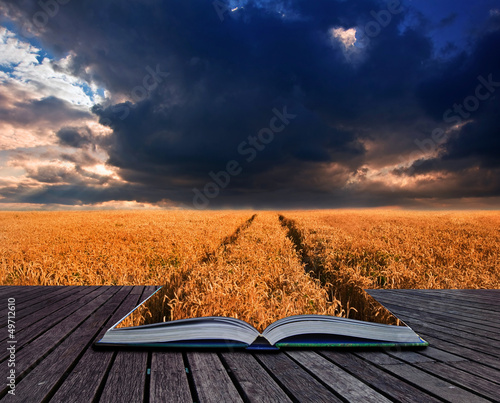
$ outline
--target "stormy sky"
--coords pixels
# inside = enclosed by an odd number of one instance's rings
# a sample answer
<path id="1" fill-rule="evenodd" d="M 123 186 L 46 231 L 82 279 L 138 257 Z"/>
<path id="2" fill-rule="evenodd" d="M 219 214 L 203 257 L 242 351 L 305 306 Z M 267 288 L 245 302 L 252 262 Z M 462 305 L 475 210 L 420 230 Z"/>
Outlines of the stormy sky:
<path id="1" fill-rule="evenodd" d="M 500 5 L 499 0 L 417 0 L 280 0 L 131 0 L 0 0 L 0 209 L 129 208 L 326 208 L 351 207 L 456 208 L 498 208 L 500 199 Z"/>

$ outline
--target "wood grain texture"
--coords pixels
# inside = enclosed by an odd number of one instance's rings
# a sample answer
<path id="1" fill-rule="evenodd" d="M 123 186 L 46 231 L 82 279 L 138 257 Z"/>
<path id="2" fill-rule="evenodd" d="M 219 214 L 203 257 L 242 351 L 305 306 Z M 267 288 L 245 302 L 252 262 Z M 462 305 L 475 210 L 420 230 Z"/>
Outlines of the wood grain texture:
<path id="1" fill-rule="evenodd" d="M 440 401 L 432 396 L 385 371 L 374 365 L 372 365 L 351 352 L 341 351 L 324 350 L 319 352 L 324 356 L 345 370 L 361 379 L 373 388 L 384 394 L 393 400 L 400 402 L 413 403 L 419 403 L 423 402 L 430 403 L 436 403 Z"/>
<path id="2" fill-rule="evenodd" d="M 97 332 L 117 306 L 121 304 L 122 298 L 115 293 L 119 290 L 115 288 L 112 293 L 107 293 L 102 295 L 94 300 L 97 305 L 95 307 L 88 303 L 89 311 L 87 311 L 88 317 L 70 334 L 66 338 L 59 341 L 55 349 L 42 359 L 34 369 L 28 373 L 18 384 L 19 392 L 15 397 L 9 397 L 9 401 L 43 401 L 55 390 L 60 382 L 63 375 L 69 371 L 72 366 L 76 363 L 82 351 L 86 348 Z"/>
<path id="3" fill-rule="evenodd" d="M 169 402 L 173 403 L 181 403 L 193 401 L 190 390 L 182 353 L 178 352 L 152 352 L 151 372 L 150 403 L 157 403 Z"/>
<path id="4" fill-rule="evenodd" d="M 391 402 L 387 398 L 374 390 L 369 386 L 343 370 L 323 357 L 312 351 L 290 351 L 287 354 L 331 388 L 338 394 L 349 401 L 377 402 L 384 403 Z"/>
<path id="5" fill-rule="evenodd" d="M 340 398 L 330 391 L 315 378 L 305 370 L 283 353 L 277 354 L 256 354 L 258 359 L 287 391 L 299 401 L 309 402 L 342 402 Z"/>
<path id="6" fill-rule="evenodd" d="M 247 399 L 251 402 L 266 402 L 270 403 L 279 402 L 292 402 L 286 394 L 267 372 L 263 368 L 252 355 L 245 352 L 231 352 L 222 354 L 223 358 L 237 380 Z"/>
<path id="7" fill-rule="evenodd" d="M 108 376 L 100 401 L 108 403 L 121 403 L 125 402 L 136 403 L 140 403 L 144 401 L 145 393 L 145 383 L 147 371 L 147 354 L 143 352 L 138 352 L 120 351 L 115 360 Z"/>
<path id="8" fill-rule="evenodd" d="M 51 400 L 59 402 L 86 402 L 93 401 L 98 395 L 99 388 L 103 385 L 103 380 L 107 375 L 112 361 L 115 355 L 113 350 L 96 351 L 93 346 L 89 346 L 84 353 L 73 370 L 67 376 L 61 387 L 57 391 Z M 93 342 L 101 338 L 103 333 L 118 320 L 135 306 L 138 301 L 137 295 L 130 295 L 131 287 L 123 287 L 117 294 L 117 298 L 123 300 L 117 309 L 98 334 L 92 341 Z"/>
<path id="9" fill-rule="evenodd" d="M 210 352 L 192 352 L 187 354 L 188 360 L 195 383 L 196 390 L 201 403 L 243 402 L 237 390 L 216 353 Z"/>

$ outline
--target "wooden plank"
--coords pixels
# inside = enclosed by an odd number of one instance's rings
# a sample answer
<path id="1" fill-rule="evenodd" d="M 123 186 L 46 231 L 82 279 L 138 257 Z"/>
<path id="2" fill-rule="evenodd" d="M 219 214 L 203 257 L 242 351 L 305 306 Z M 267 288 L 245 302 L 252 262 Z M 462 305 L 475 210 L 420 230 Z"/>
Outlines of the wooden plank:
<path id="1" fill-rule="evenodd" d="M 55 326 L 19 351 L 16 356 L 16 367 L 18 376 L 24 376 L 27 371 L 45 355 L 55 348 L 63 340 L 83 323 L 91 314 L 102 306 L 116 291 L 105 293 L 93 298 L 89 294 L 90 301 L 84 305 L 78 310 L 70 316 L 61 321 Z M 96 290 L 97 294 L 101 290 Z"/>
<path id="2" fill-rule="evenodd" d="M 341 402 L 342 400 L 330 391 L 311 375 L 288 357 L 284 354 L 266 354 L 263 353 L 254 355 L 267 369 L 279 383 L 281 387 L 285 389 L 287 393 L 299 401 L 310 402 Z"/>
<path id="3" fill-rule="evenodd" d="M 471 362 L 465 358 L 448 352 L 437 348 L 432 346 L 428 346 L 423 350 L 419 351 L 419 353 L 428 357 L 436 361 L 444 362 L 448 363 L 453 362 L 458 362 L 460 361 Z"/>
<path id="4" fill-rule="evenodd" d="M 413 326 L 412 327 L 416 328 L 417 333 L 421 334 L 425 338 L 426 335 L 431 335 L 444 341 L 447 341 L 472 350 L 483 353 L 490 356 L 500 358 L 500 350 L 497 346 L 493 345 L 489 339 L 483 339 L 471 336 L 466 337 L 462 337 L 457 334 L 453 334 L 451 330 L 446 333 L 435 326 L 429 325 L 424 328 Z"/>
<path id="5" fill-rule="evenodd" d="M 23 296 L 13 295 L 16 299 L 16 309 L 19 313 L 23 312 L 26 308 L 30 308 L 32 306 L 36 304 L 43 303 L 52 297 L 61 293 L 66 293 L 71 291 L 63 287 L 45 287 L 31 293 L 23 294 Z"/>
<path id="6" fill-rule="evenodd" d="M 62 381 L 64 374 L 72 368 L 75 364 L 84 349 L 88 347 L 91 341 L 95 336 L 109 316 L 119 305 L 122 301 L 123 295 L 117 295 L 118 288 L 113 288 L 107 293 L 99 297 L 98 305 L 94 311 L 66 338 L 59 343 L 56 348 L 40 361 L 33 370 L 26 374 L 24 378 L 17 384 L 15 397 L 9 396 L 9 400 L 14 401 L 26 401 L 28 397 L 30 401 L 43 401 L 48 399 Z"/>
<path id="7" fill-rule="evenodd" d="M 409 308 L 420 311 L 450 313 L 457 315 L 461 315 L 470 316 L 474 315 L 484 321 L 492 321 L 493 324 L 499 325 L 497 321 L 498 313 L 489 310 L 483 307 L 474 305 L 470 303 L 467 305 L 458 303 L 454 300 L 450 298 L 425 296 L 424 292 L 421 297 L 405 291 L 399 293 L 394 290 L 391 290 L 384 294 L 379 296 L 378 297 L 379 302 L 385 304 L 386 301 L 395 303 L 400 305 L 402 304 Z"/>
<path id="8" fill-rule="evenodd" d="M 471 391 L 479 396 L 495 400 L 499 398 L 499 393 L 500 389 L 498 383 L 494 383 L 472 374 L 450 366 L 446 364 L 433 362 L 434 363 L 419 363 L 415 365 L 429 373 L 436 374 L 440 377 L 448 381 L 461 386 Z"/>
<path id="9" fill-rule="evenodd" d="M 364 382 L 370 385 L 393 400 L 405 403 L 419 403 L 423 402 L 430 403 L 436 403 L 441 401 L 383 370 L 374 365 L 371 365 L 362 359 L 350 352 L 345 351 L 325 350 L 320 352 L 324 356 L 347 371 L 356 376 Z"/>
<path id="10" fill-rule="evenodd" d="M 37 333 L 37 327 L 42 329 L 41 332 L 42 332 L 51 327 L 43 324 L 35 325 L 38 322 L 48 317 L 56 312 L 53 323 L 55 323 L 67 316 L 64 312 L 64 307 L 75 302 L 91 292 L 96 290 L 98 288 L 83 287 L 79 290 L 71 293 L 63 299 L 58 301 L 58 304 L 53 304 L 49 307 L 38 309 L 38 311 L 31 312 L 27 310 L 20 314 L 16 310 L 16 333 L 19 347 L 26 342 L 36 337 L 40 333 Z M 6 333 L 0 340 L 1 343 L 7 339 L 7 334 Z M 76 305 L 74 309 L 75 311 L 78 307 Z"/>
<path id="11" fill-rule="evenodd" d="M 349 401 L 376 402 L 384 403 L 391 401 L 367 385 L 323 357 L 312 351 L 291 351 L 286 353 L 338 394 Z"/>
<path id="12" fill-rule="evenodd" d="M 112 361 L 116 354 L 114 350 L 96 350 L 91 346 L 87 348 L 75 367 L 68 375 L 53 397 L 52 401 L 65 402 L 88 402 L 93 401 L 98 398 L 103 381 L 107 375 L 111 366 Z M 115 323 L 135 306 L 137 305 L 138 300 L 137 295 L 130 295 L 132 287 L 128 286 L 122 288 L 118 293 L 119 297 L 124 299 L 113 314 L 107 321 L 92 342 L 99 340 L 103 335 L 107 329 Z"/>
<path id="13" fill-rule="evenodd" d="M 500 331 L 498 327 L 498 318 L 495 317 L 491 319 L 485 320 L 474 314 L 467 313 L 448 310 L 446 306 L 442 306 L 433 305 L 429 307 L 419 303 L 418 301 L 411 301 L 409 300 L 403 301 L 399 298 L 386 297 L 380 298 L 380 302 L 400 318 L 406 322 L 405 317 L 409 315 L 417 316 L 421 318 L 425 321 L 427 317 L 434 317 L 438 314 L 441 321 L 449 323 L 452 327 L 456 324 L 460 324 L 464 326 L 468 326 L 488 332 L 488 337 L 495 339 Z"/>
<path id="14" fill-rule="evenodd" d="M 33 299 L 47 291 L 45 287 L 37 286 L 39 287 L 27 286 L 2 286 L 0 288 L 1 292 L 0 297 L 1 299 L 5 299 L 13 297 L 16 298 L 16 302 L 20 303 L 26 300 Z"/>
<path id="15" fill-rule="evenodd" d="M 379 302 L 383 304 L 392 303 L 409 307 L 413 310 L 421 312 L 440 312 L 455 316 L 466 317 L 478 322 L 487 324 L 492 327 L 500 330 L 500 323 L 498 323 L 498 313 L 491 312 L 481 307 L 459 305 L 450 299 L 442 298 L 439 299 L 422 296 L 423 297 L 412 296 L 411 293 L 405 291 L 398 293 L 392 290 L 378 297 Z"/>
<path id="16" fill-rule="evenodd" d="M 24 316 L 27 316 L 34 312 L 48 307 L 53 304 L 57 304 L 57 302 L 71 294 L 79 291 L 83 287 L 59 287 L 55 288 L 55 286 L 53 292 L 41 294 L 36 299 L 32 299 L 28 301 L 24 301 L 18 306 L 21 308 L 17 311 Z"/>
<path id="17" fill-rule="evenodd" d="M 16 330 L 16 339 L 18 348 L 31 345 L 30 343 L 34 342 L 36 338 L 41 336 L 48 331 L 52 332 L 52 328 L 80 309 L 87 304 L 104 293 L 107 287 L 102 287 L 95 290 L 88 294 L 76 299 L 72 304 L 68 305 L 62 309 L 51 313 L 50 315 L 26 327 L 20 326 L 21 329 L 18 333 Z M 0 352 L 0 361 L 5 360 L 8 356 L 7 352 Z M 19 321 L 22 326 L 23 320 Z"/>
<path id="18" fill-rule="evenodd" d="M 430 312 L 416 312 L 399 305 L 389 304 L 384 305 L 394 311 L 396 309 L 400 317 L 402 315 L 406 318 L 412 318 L 412 323 L 419 323 L 419 326 L 425 327 L 429 324 L 438 325 L 444 325 L 448 328 L 459 330 L 462 332 L 469 333 L 500 342 L 500 334 L 494 329 L 489 326 L 465 321 L 467 320 L 450 320 L 450 317 L 440 313 Z"/>
<path id="19" fill-rule="evenodd" d="M 449 362 L 448 364 L 454 367 L 473 374 L 483 378 L 500 385 L 500 371 L 485 366 L 476 362 L 466 361 L 458 361 L 456 362 Z"/>
<path id="20" fill-rule="evenodd" d="M 500 341 L 483 335 L 478 335 L 473 326 L 461 326 L 457 324 L 444 322 L 440 323 L 435 322 L 426 318 L 426 316 L 431 316 L 421 313 L 413 313 L 407 310 L 402 309 L 397 311 L 409 325 L 417 331 L 424 331 L 431 332 L 435 335 L 446 335 L 446 339 L 452 339 L 463 340 L 467 340 L 469 344 L 472 343 L 480 350 L 488 353 L 493 350 L 500 352 Z M 395 307 L 390 304 L 391 309 Z M 493 334 L 488 332 L 488 335 Z"/>
<path id="21" fill-rule="evenodd" d="M 445 299 L 457 306 L 474 307 L 482 309 L 488 309 L 488 310 L 500 313 L 500 308 L 496 304 L 500 299 L 500 293 L 496 290 L 490 290 L 494 292 L 489 295 L 484 292 L 477 294 L 473 292 L 475 290 L 408 290 L 405 295 L 413 295 L 419 298 L 426 298 L 427 301 L 435 299 L 436 300 L 441 300 Z"/>
<path id="22" fill-rule="evenodd" d="M 184 363 L 183 357 L 181 352 L 161 352 L 153 351 L 151 361 L 150 394 L 150 402 L 157 402 L 161 403 L 165 402 L 180 403 L 186 402 L 194 400 L 191 393 Z M 147 297 L 159 288 L 157 285 L 151 287 L 147 287 L 144 293 Z"/>
<path id="23" fill-rule="evenodd" d="M 473 393 L 449 382 L 443 380 L 420 369 L 388 356 L 384 357 L 384 363 L 380 363 L 380 354 L 372 352 L 363 352 L 355 354 L 367 361 L 377 365 L 387 371 L 397 376 L 406 382 L 448 401 L 452 401 L 457 403 L 486 402 L 487 400 L 479 397 Z"/>
<path id="24" fill-rule="evenodd" d="M 173 403 L 182 403 L 194 401 L 190 391 L 186 370 L 183 360 L 182 353 L 178 352 L 153 352 L 152 355 L 151 369 L 150 400 L 151 403 L 162 403 L 166 402 Z"/>
<path id="25" fill-rule="evenodd" d="M 126 402 L 137 403 L 144 402 L 145 384 L 147 369 L 147 353 L 142 352 L 124 351 L 120 351 L 115 360 L 112 367 L 106 382 L 100 401 L 111 403 L 121 403 Z"/>
<path id="26" fill-rule="evenodd" d="M 428 321 L 412 318 L 411 322 L 413 326 L 418 326 L 418 328 L 424 328 L 432 331 L 434 330 L 442 334 L 446 334 L 448 337 L 460 339 L 465 339 L 477 345 L 482 346 L 486 349 L 486 352 L 490 353 L 494 349 L 499 355 L 500 349 L 500 341 L 491 337 L 487 337 L 483 334 L 478 334 L 478 331 L 473 328 L 475 327 L 463 327 L 458 325 L 438 324 Z M 487 333 L 488 336 L 493 334 Z"/>
<path id="27" fill-rule="evenodd" d="M 465 358 L 469 360 L 477 362 L 496 369 L 500 369 L 500 363 L 498 358 L 492 356 L 481 352 L 479 352 L 474 349 L 466 348 L 458 344 L 453 343 L 436 338 L 430 334 L 420 332 L 431 345 L 445 351 Z"/>
<path id="28" fill-rule="evenodd" d="M 457 384 L 462 385 L 484 397 L 490 398 L 494 395 L 498 395 L 498 391 L 499 385 L 491 383 L 488 379 L 484 379 L 485 374 L 488 374 L 491 378 L 493 373 L 497 373 L 496 382 L 500 382 L 500 372 L 483 366 L 481 372 L 476 375 L 471 369 L 471 362 L 466 362 L 468 371 L 463 371 L 445 363 L 437 363 L 432 360 L 419 360 L 414 358 L 420 354 L 408 352 L 399 352 L 397 353 L 388 353 L 392 356 L 398 358 L 402 361 L 412 364 L 432 374 L 436 374 L 438 377 Z"/>
<path id="29" fill-rule="evenodd" d="M 119 349 L 116 354 L 115 360 L 111 368 L 110 373 L 105 385 L 101 399 L 105 401 L 115 395 L 120 397 L 129 396 L 132 402 L 138 402 L 145 398 L 145 390 L 147 370 L 148 352 L 144 351 L 131 352 L 123 351 Z M 139 297 L 138 298 L 140 304 L 151 295 L 154 290 L 150 287 L 137 286 L 132 288 L 131 295 Z M 131 372 L 134 379 L 129 378 L 126 372 Z M 122 383 L 124 379 L 130 379 L 130 381 Z M 118 402 L 119 400 L 111 400 Z"/>
<path id="30" fill-rule="evenodd" d="M 244 393 L 247 401 L 252 402 L 272 403 L 277 402 L 292 402 L 286 394 L 273 379 L 257 361 L 253 356 L 246 352 L 231 352 L 222 354 L 223 359 L 233 374 Z"/>
<path id="31" fill-rule="evenodd" d="M 216 353 L 208 352 L 188 352 L 187 356 L 191 372 L 194 380 L 195 386 L 200 402 L 214 403 L 225 402 L 243 402 L 243 401 L 237 390 Z"/>
<path id="32" fill-rule="evenodd" d="M 0 298 L 8 297 L 12 297 L 14 295 L 19 296 L 28 294 L 35 291 L 36 290 L 41 288 L 43 286 L 23 286 L 7 285 L 4 285 L 0 286 Z"/>

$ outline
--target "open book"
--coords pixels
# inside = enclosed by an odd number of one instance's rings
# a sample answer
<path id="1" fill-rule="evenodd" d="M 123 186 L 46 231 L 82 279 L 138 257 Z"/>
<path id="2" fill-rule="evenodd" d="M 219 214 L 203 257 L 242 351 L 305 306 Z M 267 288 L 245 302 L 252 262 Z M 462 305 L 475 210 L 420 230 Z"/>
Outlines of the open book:
<path id="1" fill-rule="evenodd" d="M 260 350 L 273 350 L 282 347 L 356 347 L 428 346 L 427 342 L 419 337 L 410 327 L 375 323 L 324 315 L 298 315 L 281 319 L 268 326 L 262 333 L 246 322 L 238 319 L 225 317 L 203 317 L 129 327 L 120 326 L 124 321 L 147 300 L 146 300 L 106 332 L 102 339 L 97 342 L 97 346 L 120 346 L 190 348 L 242 348 Z"/>

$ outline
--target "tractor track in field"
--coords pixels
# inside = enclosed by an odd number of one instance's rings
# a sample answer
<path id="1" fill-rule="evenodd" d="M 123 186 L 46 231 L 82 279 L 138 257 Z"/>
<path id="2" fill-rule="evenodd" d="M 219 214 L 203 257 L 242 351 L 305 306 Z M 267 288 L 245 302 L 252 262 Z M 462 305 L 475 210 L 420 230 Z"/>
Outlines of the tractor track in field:
<path id="1" fill-rule="evenodd" d="M 336 275 L 334 271 L 328 269 L 328 274 L 323 260 L 306 243 L 302 231 L 297 225 L 295 221 L 280 214 L 278 216 L 281 225 L 288 231 L 287 235 L 294 245 L 305 268 L 305 271 L 320 281 L 321 285 L 327 289 L 330 302 L 335 299 L 339 300 L 348 317 L 354 319 L 392 324 L 399 322 L 389 311 L 368 294 L 358 285 L 344 276 Z"/>
<path id="2" fill-rule="evenodd" d="M 232 244 L 236 242 L 243 231 L 244 231 L 250 227 L 254 220 L 257 216 L 257 214 L 253 214 L 251 217 L 238 227 L 236 229 L 231 235 L 225 237 L 217 248 L 216 250 L 223 248 L 225 250 L 227 246 Z M 201 260 L 201 263 L 206 263 L 215 256 L 216 251 L 208 252 Z"/>

